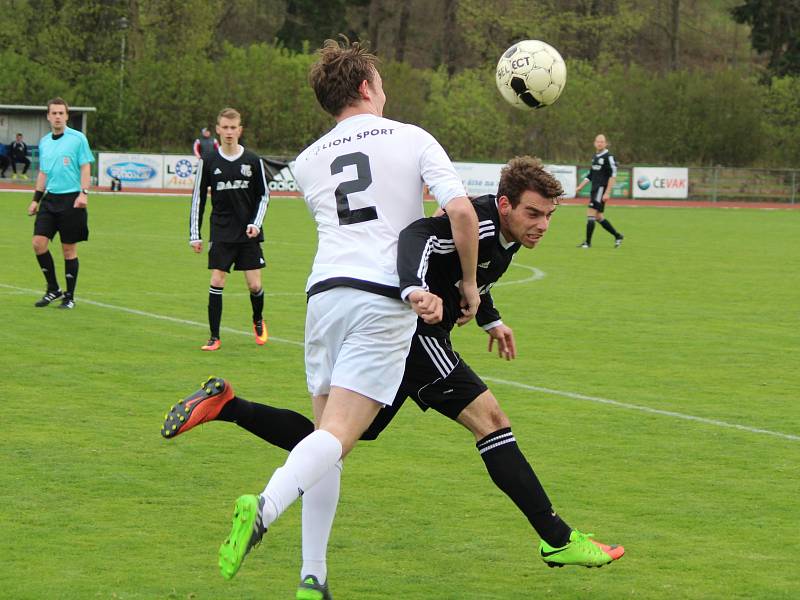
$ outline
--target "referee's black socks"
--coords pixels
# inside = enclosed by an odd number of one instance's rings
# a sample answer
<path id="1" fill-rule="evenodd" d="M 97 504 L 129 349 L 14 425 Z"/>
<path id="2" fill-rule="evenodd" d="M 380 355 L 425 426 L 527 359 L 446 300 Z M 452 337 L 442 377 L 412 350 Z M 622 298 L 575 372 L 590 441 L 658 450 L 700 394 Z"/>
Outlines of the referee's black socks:
<path id="1" fill-rule="evenodd" d="M 504 428 L 496 431 L 477 442 L 476 446 L 494 483 L 510 498 L 525 515 L 540 537 L 552 547 L 558 548 L 568 544 L 571 529 L 554 511 L 547 495 L 532 468 L 520 450 L 510 428 Z"/>
<path id="2" fill-rule="evenodd" d="M 291 451 L 297 443 L 314 431 L 314 425 L 312 421 L 299 413 L 286 409 L 281 409 L 248 401 L 239 397 L 235 397 L 223 406 L 216 420 L 232 422 L 273 445 Z"/>
<path id="3" fill-rule="evenodd" d="M 41 254 L 36 255 L 40 268 L 46 280 L 47 286 L 47 291 L 56 291 L 60 289 L 56 277 L 54 263 L 51 253 L 48 250 Z"/>
<path id="4" fill-rule="evenodd" d="M 79 259 L 76 257 L 72 259 L 65 259 L 65 275 L 67 287 L 66 294 L 67 298 L 74 298 L 74 293 L 76 288 L 79 268 Z"/>

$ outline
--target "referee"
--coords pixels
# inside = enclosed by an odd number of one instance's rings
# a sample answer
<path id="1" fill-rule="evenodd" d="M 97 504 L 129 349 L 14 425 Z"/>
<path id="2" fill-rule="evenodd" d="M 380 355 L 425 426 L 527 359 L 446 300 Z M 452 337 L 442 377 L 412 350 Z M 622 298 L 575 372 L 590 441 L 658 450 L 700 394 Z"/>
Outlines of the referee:
<path id="1" fill-rule="evenodd" d="M 602 134 L 598 134 L 594 141 L 596 152 L 593 157 L 590 171 L 576 189 L 576 195 L 587 183 L 591 183 L 591 191 L 587 214 L 586 239 L 577 247 L 582 248 L 590 248 L 596 221 L 615 238 L 615 249 L 620 246 L 624 238 L 622 234 L 618 232 L 604 216 L 605 206 L 610 197 L 611 191 L 616 181 L 617 165 L 614 156 L 609 152 L 606 137 Z"/>
<path id="2" fill-rule="evenodd" d="M 36 215 L 32 245 L 48 287 L 43 297 L 35 303 L 35 307 L 46 307 L 58 298 L 63 299 L 57 308 L 72 309 L 75 305 L 74 297 L 79 267 L 77 243 L 88 239 L 88 227 L 87 206 L 91 164 L 94 160 L 87 140 L 84 134 L 67 126 L 69 105 L 61 98 L 57 97 L 47 102 L 47 119 L 51 126 L 51 132 L 39 141 L 40 165 L 33 199 L 28 209 L 28 215 Z M 66 291 L 62 292 L 56 277 L 54 262 L 47 245 L 59 232 L 65 264 Z"/>

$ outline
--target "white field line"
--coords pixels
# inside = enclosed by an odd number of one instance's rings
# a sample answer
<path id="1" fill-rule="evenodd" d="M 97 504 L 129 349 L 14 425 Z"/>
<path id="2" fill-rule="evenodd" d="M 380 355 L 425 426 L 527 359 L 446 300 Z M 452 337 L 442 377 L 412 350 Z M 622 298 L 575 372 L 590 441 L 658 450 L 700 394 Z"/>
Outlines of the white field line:
<path id="1" fill-rule="evenodd" d="M 484 376 L 484 380 L 521 389 L 568 398 L 581 401 L 590 402 L 631 410 L 719 427 L 738 430 L 750 433 L 772 436 L 793 441 L 800 441 L 800 436 L 779 432 L 708 418 L 632 404 L 609 399 L 531 385 L 489 376 Z M 177 318 L 159 314 L 90 300 L 80 297 L 79 304 L 87 304 L 121 312 L 160 320 L 178 324 L 207 328 L 207 323 Z M 0 288 L 37 295 L 42 291 L 13 286 L 0 283 Z M 270 336 L 271 341 L 302 347 L 305 343 L 296 341 Z M 253 333 L 222 326 L 221 331 L 238 335 L 249 336 Z"/>

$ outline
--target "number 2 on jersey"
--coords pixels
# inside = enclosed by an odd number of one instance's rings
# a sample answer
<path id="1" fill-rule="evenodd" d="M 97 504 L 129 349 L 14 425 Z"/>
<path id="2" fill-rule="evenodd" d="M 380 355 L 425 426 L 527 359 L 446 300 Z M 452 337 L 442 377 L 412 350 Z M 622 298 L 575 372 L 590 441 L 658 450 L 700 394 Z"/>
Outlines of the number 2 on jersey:
<path id="1" fill-rule="evenodd" d="M 358 178 L 340 183 L 335 192 L 339 225 L 349 225 L 377 219 L 377 212 L 375 206 L 369 206 L 350 210 L 347 194 L 364 191 L 371 185 L 372 181 L 371 171 L 368 156 L 360 152 L 338 156 L 331 164 L 331 174 L 335 175 L 343 172 L 345 166 L 355 166 Z"/>

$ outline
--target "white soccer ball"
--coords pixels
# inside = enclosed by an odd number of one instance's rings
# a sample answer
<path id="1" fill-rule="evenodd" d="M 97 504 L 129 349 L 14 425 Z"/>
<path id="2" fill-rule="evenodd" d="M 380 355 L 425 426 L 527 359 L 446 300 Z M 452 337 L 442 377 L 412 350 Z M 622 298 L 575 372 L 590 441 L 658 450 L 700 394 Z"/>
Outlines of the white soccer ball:
<path id="1" fill-rule="evenodd" d="M 566 65 L 558 51 L 546 43 L 536 40 L 524 40 L 513 45 L 503 53 L 497 65 L 496 74 L 496 84 L 503 98 L 516 108 L 523 110 L 536 109 L 553 104 L 563 91 L 566 81 Z"/>

